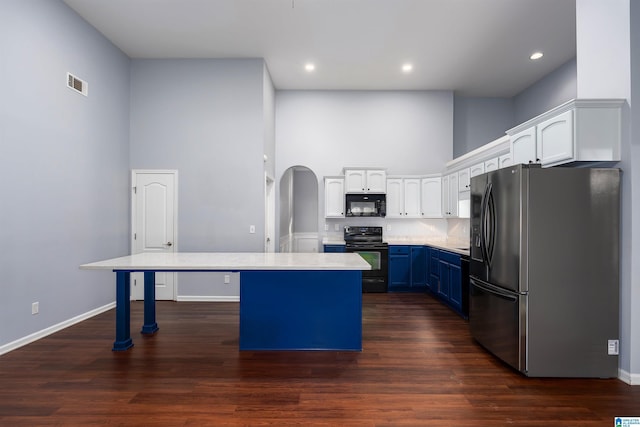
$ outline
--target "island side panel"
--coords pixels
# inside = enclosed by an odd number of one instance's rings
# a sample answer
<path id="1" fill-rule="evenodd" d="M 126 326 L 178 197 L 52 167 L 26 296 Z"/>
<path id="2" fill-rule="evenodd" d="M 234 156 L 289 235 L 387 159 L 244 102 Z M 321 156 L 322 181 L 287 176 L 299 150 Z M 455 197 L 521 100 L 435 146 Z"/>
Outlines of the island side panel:
<path id="1" fill-rule="evenodd" d="M 342 271 L 241 271 L 240 278 L 240 350 L 337 350 L 362 351 L 362 272 L 358 270 L 344 270 Z"/>

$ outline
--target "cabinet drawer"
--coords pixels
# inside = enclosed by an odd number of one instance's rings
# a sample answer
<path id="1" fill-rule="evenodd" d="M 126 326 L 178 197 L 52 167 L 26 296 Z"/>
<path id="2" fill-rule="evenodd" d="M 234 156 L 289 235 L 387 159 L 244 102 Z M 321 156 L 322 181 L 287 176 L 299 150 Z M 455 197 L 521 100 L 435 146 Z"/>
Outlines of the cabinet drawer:
<path id="1" fill-rule="evenodd" d="M 405 245 L 401 246 L 389 246 L 389 255 L 408 255 L 409 253 L 409 246 L 403 246 Z"/>
<path id="2" fill-rule="evenodd" d="M 461 262 L 460 255 L 453 253 L 441 250 L 440 253 L 440 260 L 451 264 L 454 265 L 460 266 Z"/>

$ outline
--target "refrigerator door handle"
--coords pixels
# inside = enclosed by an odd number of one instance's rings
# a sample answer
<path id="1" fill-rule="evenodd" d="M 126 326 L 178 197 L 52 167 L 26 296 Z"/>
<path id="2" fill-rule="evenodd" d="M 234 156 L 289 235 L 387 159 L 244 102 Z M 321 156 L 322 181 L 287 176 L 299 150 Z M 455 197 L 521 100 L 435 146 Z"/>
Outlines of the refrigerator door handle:
<path id="1" fill-rule="evenodd" d="M 487 203 L 488 222 L 489 230 L 488 235 L 489 239 L 486 245 L 487 261 L 490 268 L 491 268 L 493 260 L 495 245 L 497 225 L 497 219 L 496 215 L 495 202 L 493 194 L 493 189 L 491 184 L 489 184 Z"/>
<path id="2" fill-rule="evenodd" d="M 488 209 L 489 199 L 492 187 L 490 182 L 486 187 L 481 201 L 480 220 L 480 247 L 483 259 L 490 269 L 491 267 L 491 261 L 489 258 L 489 254 L 487 246 L 488 220 Z"/>
<path id="3" fill-rule="evenodd" d="M 495 286 L 486 283 L 481 281 L 474 278 L 470 278 L 470 283 L 474 286 L 480 289 L 492 294 L 497 297 L 514 302 L 518 302 L 518 295 L 501 289 Z"/>

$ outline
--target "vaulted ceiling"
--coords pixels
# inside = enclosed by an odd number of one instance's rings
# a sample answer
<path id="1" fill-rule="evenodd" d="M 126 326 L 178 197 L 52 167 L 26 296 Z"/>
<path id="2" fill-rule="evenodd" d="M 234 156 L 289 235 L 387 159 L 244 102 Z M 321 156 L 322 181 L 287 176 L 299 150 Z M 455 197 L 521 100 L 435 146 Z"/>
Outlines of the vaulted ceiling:
<path id="1" fill-rule="evenodd" d="M 462 96 L 511 97 L 576 56 L 575 0 L 107 0 L 63 0 L 131 58 L 264 58 L 277 89 L 394 90 L 452 90 Z M 528 57 L 536 50 L 545 55 L 535 62 Z M 315 71 L 305 71 L 306 63 L 314 63 Z M 402 72 L 403 64 L 412 64 L 411 72 Z"/>

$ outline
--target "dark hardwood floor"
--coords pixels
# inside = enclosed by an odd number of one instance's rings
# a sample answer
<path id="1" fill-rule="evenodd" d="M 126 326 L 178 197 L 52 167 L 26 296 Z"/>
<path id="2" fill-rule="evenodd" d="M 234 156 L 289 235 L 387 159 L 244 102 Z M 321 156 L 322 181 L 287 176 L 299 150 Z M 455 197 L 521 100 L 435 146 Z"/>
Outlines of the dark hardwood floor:
<path id="1" fill-rule="evenodd" d="M 65 426 L 112 425 L 145 426 L 267 425 L 385 426 L 390 425 L 441 426 L 613 426 L 614 416 L 640 416 L 640 387 L 633 387 L 615 379 L 533 379 L 522 376 L 488 354 L 470 338 L 467 323 L 433 298 L 418 294 L 364 294 L 363 299 L 363 352 L 238 352 L 238 303 L 158 302 L 159 333 L 149 338 L 137 334 L 142 322 L 142 303 L 132 303 L 132 335 L 136 346 L 127 352 L 112 352 L 115 318 L 112 310 L 0 357 L 0 426 Z"/>

